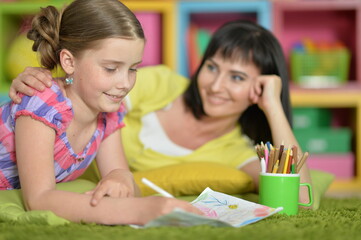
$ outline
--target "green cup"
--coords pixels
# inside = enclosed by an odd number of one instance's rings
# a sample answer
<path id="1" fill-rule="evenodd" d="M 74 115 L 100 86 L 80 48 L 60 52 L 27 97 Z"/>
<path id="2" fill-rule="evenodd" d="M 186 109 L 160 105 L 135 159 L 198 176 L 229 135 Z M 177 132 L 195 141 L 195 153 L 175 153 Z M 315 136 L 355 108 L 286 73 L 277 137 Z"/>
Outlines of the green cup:
<path id="1" fill-rule="evenodd" d="M 300 174 L 288 174 L 266 173 L 261 173 L 259 181 L 259 202 L 260 204 L 274 208 L 283 207 L 283 210 L 279 213 L 284 213 L 288 215 L 296 215 L 298 212 L 298 206 L 311 206 L 313 202 L 312 189 L 311 185 L 308 183 L 300 183 Z M 306 204 L 299 202 L 299 192 L 300 186 L 305 186 L 308 188 L 308 192 L 310 201 Z"/>

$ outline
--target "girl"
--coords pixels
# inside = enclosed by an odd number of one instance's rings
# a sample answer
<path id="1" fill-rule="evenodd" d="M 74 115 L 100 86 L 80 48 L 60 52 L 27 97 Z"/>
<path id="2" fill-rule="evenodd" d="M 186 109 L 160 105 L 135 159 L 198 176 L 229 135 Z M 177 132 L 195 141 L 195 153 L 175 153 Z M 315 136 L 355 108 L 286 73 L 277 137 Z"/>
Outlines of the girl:
<path id="1" fill-rule="evenodd" d="M 39 52 L 42 64 L 46 69 L 53 70 L 59 63 L 66 74 L 66 79 L 52 79 L 52 87 L 42 92 L 35 92 L 32 97 L 23 96 L 20 104 L 9 102 L 0 108 L 0 190 L 21 188 L 25 205 L 28 210 L 51 210 L 57 215 L 76 222 L 84 221 L 106 224 L 143 224 L 178 207 L 196 213 L 201 213 L 187 202 L 161 197 L 138 198 L 138 191 L 124 157 L 120 135 L 125 110 L 122 101 L 135 84 L 137 65 L 141 62 L 145 40 L 142 28 L 133 13 L 117 0 L 76 0 L 60 12 L 52 6 L 42 9 L 39 15 L 35 16 L 28 38 L 34 41 L 33 50 Z M 88 195 L 56 190 L 55 184 L 75 179 L 84 172 L 96 156 L 102 179 L 96 188 Z M 98 202 L 103 196 L 107 197 Z"/>

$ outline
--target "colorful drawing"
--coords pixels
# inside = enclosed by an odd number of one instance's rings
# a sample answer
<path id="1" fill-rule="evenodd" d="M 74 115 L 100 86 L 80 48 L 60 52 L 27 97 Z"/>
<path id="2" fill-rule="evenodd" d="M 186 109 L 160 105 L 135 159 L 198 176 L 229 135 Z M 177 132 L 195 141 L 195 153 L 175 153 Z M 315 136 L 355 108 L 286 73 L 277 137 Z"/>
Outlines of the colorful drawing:
<path id="1" fill-rule="evenodd" d="M 270 216 L 282 210 L 282 208 L 272 208 L 225 194 L 211 190 L 210 188 L 207 188 L 191 203 L 205 213 L 205 216 L 198 215 L 189 213 L 182 210 L 178 209 L 169 214 L 160 217 L 145 225 L 145 227 L 168 226 L 188 226 L 203 225 L 205 224 L 215 226 L 241 227 L 258 221 Z"/>

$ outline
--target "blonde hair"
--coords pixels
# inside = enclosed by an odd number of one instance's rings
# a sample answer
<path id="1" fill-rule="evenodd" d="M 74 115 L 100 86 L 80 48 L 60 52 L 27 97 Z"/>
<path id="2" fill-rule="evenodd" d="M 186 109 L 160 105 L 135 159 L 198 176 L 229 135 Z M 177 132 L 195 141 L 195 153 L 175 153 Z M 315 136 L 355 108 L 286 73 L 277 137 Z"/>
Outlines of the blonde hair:
<path id="1" fill-rule="evenodd" d="M 103 39 L 110 38 L 141 39 L 145 39 L 143 30 L 139 22 L 133 13 L 123 4 L 117 0 L 76 0 L 60 11 L 53 6 L 49 6 L 41 9 L 40 13 L 33 18 L 31 30 L 28 32 L 27 37 L 34 42 L 31 50 L 39 52 L 41 65 L 48 69 L 52 70 L 60 63 L 59 54 L 62 49 L 67 49 L 76 57 L 80 55 L 84 50 L 94 48 L 98 41 Z"/>

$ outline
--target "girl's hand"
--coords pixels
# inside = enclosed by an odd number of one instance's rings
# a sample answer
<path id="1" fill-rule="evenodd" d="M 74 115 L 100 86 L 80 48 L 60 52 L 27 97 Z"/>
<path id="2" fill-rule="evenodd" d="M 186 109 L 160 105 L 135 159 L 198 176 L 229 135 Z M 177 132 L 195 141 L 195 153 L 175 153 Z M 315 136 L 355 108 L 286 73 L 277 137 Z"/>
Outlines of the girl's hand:
<path id="1" fill-rule="evenodd" d="M 150 197 L 145 197 L 143 198 L 144 206 L 140 206 L 140 207 L 145 209 L 140 213 L 139 219 L 142 225 L 143 225 L 154 219 L 158 217 L 169 213 L 173 211 L 174 209 L 179 208 L 185 211 L 196 214 L 200 215 L 204 215 L 204 213 L 197 208 L 192 205 L 188 202 L 180 200 L 174 198 L 170 198 L 157 196 L 148 196 Z"/>
<path id="2" fill-rule="evenodd" d="M 50 71 L 46 69 L 42 68 L 27 67 L 23 72 L 18 75 L 18 77 L 13 80 L 9 92 L 9 96 L 14 102 L 18 104 L 21 102 L 21 97 L 17 96 L 17 92 L 23 93 L 23 94 L 31 96 L 34 94 L 33 88 L 39 91 L 43 91 L 47 87 L 51 87 L 52 76 Z"/>
<path id="3" fill-rule="evenodd" d="M 281 100 L 280 95 L 281 97 L 282 82 L 280 77 L 276 75 L 261 75 L 256 78 L 252 88 L 250 92 L 250 101 L 254 104 L 258 104 L 259 108 L 265 112 L 269 112 L 275 106 L 281 104 Z"/>
<path id="4" fill-rule="evenodd" d="M 92 195 L 90 204 L 95 207 L 99 203 L 100 199 L 106 196 L 117 198 L 134 197 L 137 190 L 137 187 L 132 174 L 129 170 L 121 169 L 115 169 L 99 181 L 99 182 L 95 189 L 85 193 Z"/>

